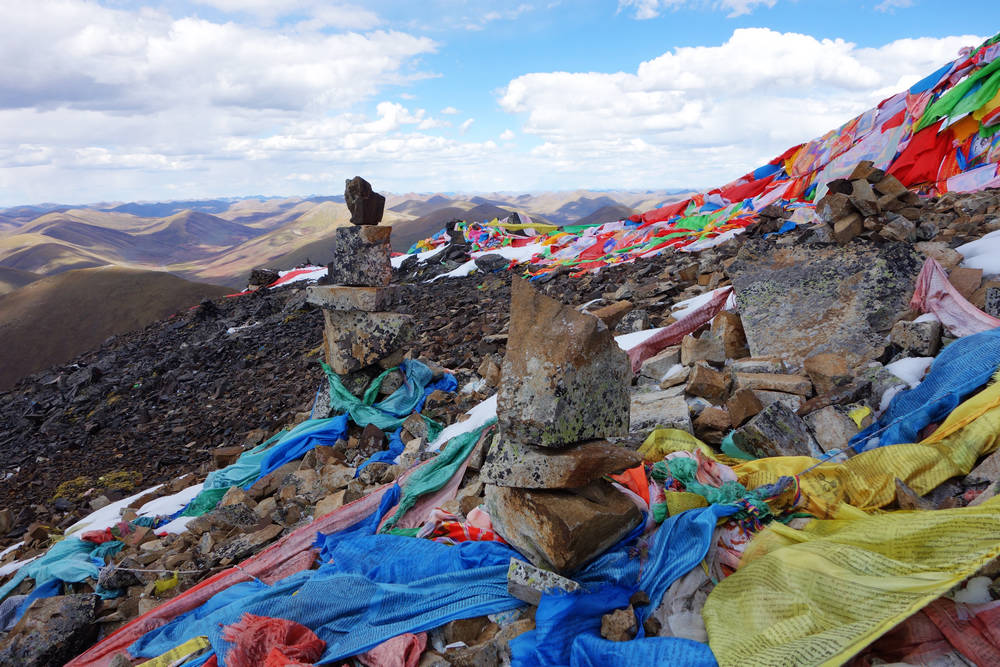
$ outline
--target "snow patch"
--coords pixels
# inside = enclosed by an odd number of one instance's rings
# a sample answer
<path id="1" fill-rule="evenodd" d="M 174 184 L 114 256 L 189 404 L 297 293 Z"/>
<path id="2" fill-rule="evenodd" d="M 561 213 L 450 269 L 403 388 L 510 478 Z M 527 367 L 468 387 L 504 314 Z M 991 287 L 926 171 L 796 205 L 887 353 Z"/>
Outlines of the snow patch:
<path id="1" fill-rule="evenodd" d="M 934 357 L 907 357 L 888 364 L 884 367 L 894 375 L 908 384 L 910 388 L 915 388 L 922 380 L 924 375 L 934 360 Z"/>
<path id="2" fill-rule="evenodd" d="M 481 402 L 468 411 L 469 418 L 463 421 L 454 423 L 442 430 L 438 436 L 428 447 L 428 451 L 437 451 L 451 439 L 461 434 L 470 432 L 479 428 L 497 416 L 497 395 L 495 394 Z"/>

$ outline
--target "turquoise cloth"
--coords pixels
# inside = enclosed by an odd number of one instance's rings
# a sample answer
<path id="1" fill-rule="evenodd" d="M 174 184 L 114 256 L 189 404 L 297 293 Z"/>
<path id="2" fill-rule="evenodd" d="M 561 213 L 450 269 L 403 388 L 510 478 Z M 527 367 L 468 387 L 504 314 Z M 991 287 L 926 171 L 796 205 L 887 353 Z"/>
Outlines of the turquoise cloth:
<path id="1" fill-rule="evenodd" d="M 20 568 L 10 581 L 0 588 L 0 600 L 2 600 L 24 580 L 30 578 L 34 580 L 36 589 L 54 580 L 69 582 L 80 582 L 88 578 L 98 579 L 100 568 L 104 565 L 103 561 L 93 557 L 92 552 L 99 546 L 95 543 L 81 540 L 75 537 L 68 537 L 56 543 L 42 556 Z"/>

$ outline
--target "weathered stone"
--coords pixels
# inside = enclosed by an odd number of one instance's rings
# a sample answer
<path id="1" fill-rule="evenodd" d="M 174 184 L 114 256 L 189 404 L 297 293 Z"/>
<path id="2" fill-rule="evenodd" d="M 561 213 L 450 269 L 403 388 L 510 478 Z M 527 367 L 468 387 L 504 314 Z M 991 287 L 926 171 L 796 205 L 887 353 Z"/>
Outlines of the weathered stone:
<path id="1" fill-rule="evenodd" d="M 727 357 L 722 340 L 712 337 L 695 338 L 689 334 L 681 340 L 681 364 L 686 365 L 692 365 L 698 362 L 706 362 L 718 364 L 724 363 Z"/>
<path id="2" fill-rule="evenodd" d="M 731 424 L 730 417 L 726 409 L 710 406 L 703 409 L 693 424 L 695 435 L 700 439 L 711 444 L 720 444 L 723 438 L 730 428 Z"/>
<path id="3" fill-rule="evenodd" d="M 328 274 L 323 283 L 335 285 L 383 287 L 388 286 L 391 280 L 392 270 L 390 259 L 390 243 L 391 227 L 383 226 L 349 227 L 339 227 L 335 232 L 333 248 L 333 260 L 328 266 Z"/>
<path id="4" fill-rule="evenodd" d="M 880 195 L 891 195 L 895 197 L 905 194 L 908 190 L 895 176 L 889 175 L 885 175 L 881 180 L 874 184 L 874 188 Z"/>
<path id="5" fill-rule="evenodd" d="M 984 311 L 988 314 L 994 317 L 1000 317 L 1000 287 L 990 287 L 986 289 L 984 304 Z"/>
<path id="6" fill-rule="evenodd" d="M 680 362 L 680 348 L 677 346 L 670 346 L 652 357 L 644 361 L 640 369 L 640 376 L 658 383 L 663 380 L 667 373 L 671 369 Z"/>
<path id="7" fill-rule="evenodd" d="M 637 433 L 645 433 L 659 427 L 666 428 L 677 428 L 693 434 L 693 429 L 689 409 L 684 399 L 674 391 L 664 390 L 656 392 L 640 393 L 632 395 L 631 402 L 630 431 Z"/>
<path id="8" fill-rule="evenodd" d="M 591 311 L 590 314 L 602 320 L 609 329 L 614 330 L 621 320 L 626 315 L 634 309 L 634 305 L 629 300 L 621 300 Z"/>
<path id="9" fill-rule="evenodd" d="M 879 236 L 887 240 L 911 243 L 917 240 L 917 230 L 916 226 L 912 221 L 901 215 L 889 212 L 885 214 L 886 222 L 879 232 Z"/>
<path id="10" fill-rule="evenodd" d="M 559 591 L 570 593 L 579 590 L 580 586 L 577 582 L 559 575 L 553 572 L 541 569 L 531 564 L 516 558 L 511 558 L 507 576 L 507 588 L 510 595 L 531 605 L 538 605 L 543 594 Z"/>
<path id="11" fill-rule="evenodd" d="M 742 323 L 738 314 L 730 311 L 722 311 L 713 319 L 711 327 L 711 335 L 722 342 L 725 357 L 731 359 L 739 359 L 749 356 L 749 351 L 747 347 L 745 334 Z"/>
<path id="12" fill-rule="evenodd" d="M 96 640 L 99 629 L 94 620 L 96 605 L 96 597 L 92 595 L 67 595 L 38 599 L 34 601 L 0 646 L 0 664 L 24 667 L 46 667 L 65 664 L 89 647 Z"/>
<path id="13" fill-rule="evenodd" d="M 345 489 L 341 489 L 325 497 L 316 504 L 313 516 L 317 518 L 328 514 L 341 507 L 344 503 Z"/>
<path id="14" fill-rule="evenodd" d="M 951 270 L 958 266 L 963 260 L 963 256 L 943 242 L 921 242 L 915 244 L 914 248 L 926 257 L 935 259 L 946 270 Z"/>
<path id="15" fill-rule="evenodd" d="M 331 285 L 314 285 L 306 288 L 307 302 L 316 306 L 333 310 L 359 310 L 370 312 L 390 310 L 399 301 L 399 291 L 394 287 L 378 287 Z"/>
<path id="16" fill-rule="evenodd" d="M 248 282 L 249 287 L 263 287 L 271 284 L 277 281 L 280 277 L 279 271 L 263 268 L 256 268 L 251 271 Z"/>
<path id="17" fill-rule="evenodd" d="M 412 332 L 412 315 L 384 312 L 340 311 L 324 310 L 325 325 L 324 332 L 324 343 L 327 362 L 336 374 L 345 374 L 357 371 L 391 354 L 406 343 Z"/>
<path id="18" fill-rule="evenodd" d="M 669 369 L 659 383 L 660 389 L 666 389 L 686 383 L 690 375 L 691 368 L 677 364 L 673 367 Z"/>
<path id="19" fill-rule="evenodd" d="M 278 469 L 259 479 L 247 490 L 250 497 L 257 501 L 274 494 L 288 475 L 297 470 L 299 463 L 298 461 L 292 461 L 283 465 Z"/>
<path id="20" fill-rule="evenodd" d="M 484 273 L 492 273 L 505 270 L 511 261 L 498 253 L 489 253 L 476 257 L 474 260 L 477 269 Z"/>
<path id="21" fill-rule="evenodd" d="M 483 481 L 500 486 L 527 488 L 576 488 L 581 487 L 607 474 L 614 474 L 639 465 L 643 460 L 635 451 L 611 444 L 605 441 L 594 441 L 559 450 L 505 442 L 501 439 L 490 448 L 481 470 Z"/>
<path id="22" fill-rule="evenodd" d="M 940 321 L 934 320 L 926 320 L 924 321 L 900 321 L 895 324 L 890 333 L 890 340 L 904 350 L 918 356 L 929 357 L 936 356 L 941 344 L 942 325 Z"/>
<path id="23" fill-rule="evenodd" d="M 618 334 L 630 333 L 644 330 L 650 327 L 649 311 L 643 309 L 633 309 L 622 317 L 618 324 L 614 327 L 614 331 Z"/>
<path id="24" fill-rule="evenodd" d="M 495 387 L 499 385 L 502 372 L 499 364 L 490 356 L 483 359 L 478 369 L 479 374 L 486 382 L 488 386 Z"/>
<path id="25" fill-rule="evenodd" d="M 745 421 L 757 414 L 763 409 L 763 405 L 751 389 L 741 389 L 734 392 L 727 402 L 727 409 L 732 425 L 735 427 L 742 425 Z"/>
<path id="26" fill-rule="evenodd" d="M 219 502 L 219 506 L 225 506 L 237 504 L 244 504 L 252 508 L 257 504 L 253 501 L 241 487 L 237 486 L 233 486 L 228 489 Z"/>
<path id="27" fill-rule="evenodd" d="M 818 352 L 834 352 L 843 355 L 851 368 L 881 355 L 885 347 L 884 334 L 895 321 L 896 314 L 906 310 L 922 261 L 909 245 L 893 243 L 877 246 L 868 242 L 855 242 L 848 246 L 798 245 L 779 245 L 764 239 L 749 239 L 729 268 L 750 351 L 755 356 L 776 356 L 796 364 Z"/>
<path id="28" fill-rule="evenodd" d="M 803 366 L 805 371 L 815 388 L 816 394 L 825 394 L 833 391 L 837 388 L 849 384 L 853 377 L 850 372 L 846 361 L 841 355 L 830 353 L 820 353 L 811 356 L 805 360 Z"/>
<path id="29" fill-rule="evenodd" d="M 526 281 L 515 277 L 513 282 L 508 344 L 498 394 L 498 415 L 500 431 L 507 442 L 559 448 L 580 441 L 625 435 L 628 431 L 630 368 L 628 357 L 615 342 L 612 333 L 600 319 L 578 311 L 538 292 Z"/>
<path id="30" fill-rule="evenodd" d="M 813 437 L 806 423 L 796 413 L 780 402 L 774 402 L 740 428 L 733 432 L 733 443 L 742 450 L 758 457 L 787 456 L 811 456 L 819 458 L 824 453 Z"/>
<path id="31" fill-rule="evenodd" d="M 864 231 L 863 217 L 859 213 L 853 212 L 838 219 L 833 223 L 832 232 L 833 237 L 836 242 L 842 245 L 846 244 Z"/>
<path id="32" fill-rule="evenodd" d="M 849 196 L 850 203 L 864 216 L 870 216 L 875 215 L 880 212 L 878 201 L 878 197 L 867 180 L 859 180 L 852 180 L 852 192 Z"/>
<path id="33" fill-rule="evenodd" d="M 775 391 L 757 389 L 753 389 L 752 392 L 765 408 L 775 402 L 780 402 L 793 411 L 797 412 L 806 401 L 801 395 Z"/>
<path id="34" fill-rule="evenodd" d="M 829 452 L 846 448 L 850 440 L 858 431 L 857 425 L 844 411 L 835 406 L 828 406 L 806 416 L 805 421 L 810 427 L 817 443 L 824 452 Z"/>
<path id="35" fill-rule="evenodd" d="M 603 479 L 578 490 L 532 490 L 486 485 L 485 503 L 495 530 L 536 566 L 562 572 L 574 571 L 616 543 L 641 522 L 641 514 L 633 502 Z"/>
<path id="36" fill-rule="evenodd" d="M 841 193 L 828 193 L 816 204 L 816 217 L 821 221 L 827 223 L 831 223 L 850 214 L 855 212 L 855 208 L 851 203 L 848 195 Z"/>
<path id="37" fill-rule="evenodd" d="M 754 389 L 794 394 L 808 397 L 812 392 L 812 384 L 809 377 L 798 375 L 761 373 L 734 373 L 734 386 L 738 389 Z"/>
<path id="38" fill-rule="evenodd" d="M 378 225 L 382 219 L 384 211 L 385 197 L 373 191 L 372 186 L 363 178 L 357 176 L 352 179 L 347 179 L 345 187 L 345 202 L 352 215 L 350 220 L 353 225 Z"/>
<path id="39" fill-rule="evenodd" d="M 729 374 L 712 369 L 699 363 L 693 367 L 687 383 L 686 392 L 691 395 L 705 398 L 711 401 L 718 402 L 724 401 L 729 391 L 730 381 Z"/>
<path id="40" fill-rule="evenodd" d="M 731 366 L 731 370 L 735 373 L 771 373 L 780 374 L 786 372 L 786 367 L 783 361 L 779 358 L 762 357 L 764 358 L 751 358 L 734 361 Z"/>
<path id="41" fill-rule="evenodd" d="M 637 621 L 634 610 L 630 605 L 628 608 L 618 609 L 602 616 L 601 631 L 601 636 L 605 639 L 616 642 L 628 641 L 634 638 L 637 631 Z"/>
<path id="42" fill-rule="evenodd" d="M 949 274 L 949 281 L 964 298 L 969 299 L 979 288 L 982 282 L 983 270 L 979 269 L 962 267 L 955 267 Z"/>
<path id="43" fill-rule="evenodd" d="M 964 481 L 967 485 L 978 484 L 986 482 L 994 482 L 1000 480 L 1000 449 L 984 459 L 965 477 Z"/>
<path id="44" fill-rule="evenodd" d="M 0 536 L 5 535 L 13 528 L 13 517 L 9 509 L 4 509 L 0 510 Z"/>
<path id="45" fill-rule="evenodd" d="M 920 496 L 900 479 L 895 478 L 896 495 L 895 500 L 897 508 L 901 510 L 933 510 L 938 509 L 934 504 Z"/>
<path id="46" fill-rule="evenodd" d="M 234 446 L 229 446 L 216 448 L 212 450 L 213 461 L 216 469 L 220 469 L 230 465 L 236 461 L 244 450 L 242 446 L 236 445 Z"/>

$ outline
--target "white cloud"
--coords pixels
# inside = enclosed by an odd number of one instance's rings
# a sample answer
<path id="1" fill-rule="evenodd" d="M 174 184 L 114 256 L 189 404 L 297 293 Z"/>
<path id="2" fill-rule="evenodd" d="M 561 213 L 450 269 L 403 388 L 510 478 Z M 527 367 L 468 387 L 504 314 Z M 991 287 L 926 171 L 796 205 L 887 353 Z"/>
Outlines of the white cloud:
<path id="1" fill-rule="evenodd" d="M 748 14 L 759 6 L 772 7 L 776 4 L 777 0 L 618 0 L 618 12 L 631 8 L 633 18 L 640 20 L 646 20 L 655 18 L 661 15 L 664 11 L 681 9 L 687 7 L 703 7 L 718 10 L 727 11 L 730 18 Z M 888 2 L 905 2 L 909 0 L 884 0 Z"/>
<path id="2" fill-rule="evenodd" d="M 959 47 L 982 41 L 978 36 L 900 40 L 878 48 L 860 48 L 849 42 L 762 29 L 738 29 L 723 45 L 679 48 L 639 64 L 633 72 L 554 72 L 526 74 L 512 80 L 498 96 L 502 109 L 524 116 L 523 132 L 540 139 L 532 154 L 549 162 L 554 170 L 579 171 L 590 170 L 623 173 L 637 184 L 687 185 L 723 183 L 769 160 L 788 147 L 827 132 L 956 57 Z"/>
<path id="3" fill-rule="evenodd" d="M 474 118 L 469 118 L 460 124 L 459 129 L 460 134 L 465 135 L 471 126 L 474 122 Z"/>
<path id="4" fill-rule="evenodd" d="M 351 4 L 331 4 L 318 0 L 193 0 L 198 4 L 210 6 L 223 12 L 241 16 L 248 15 L 269 23 L 286 16 L 299 15 L 306 17 L 299 25 L 304 28 L 313 29 L 331 28 L 355 30 L 366 30 L 379 25 L 381 21 L 375 12 L 360 6 Z"/>
<path id="5" fill-rule="evenodd" d="M 461 113 L 458 109 L 452 106 L 449 106 L 442 109 L 440 113 L 448 115 L 453 115 Z"/>
<path id="6" fill-rule="evenodd" d="M 510 141 L 514 139 L 516 135 L 512 130 L 507 129 L 498 137 L 503 141 Z"/>
<path id="7" fill-rule="evenodd" d="M 888 12 L 892 13 L 896 8 L 908 8 L 913 6 L 913 0 L 883 0 L 882 2 L 875 6 L 875 10 L 883 13 Z"/>

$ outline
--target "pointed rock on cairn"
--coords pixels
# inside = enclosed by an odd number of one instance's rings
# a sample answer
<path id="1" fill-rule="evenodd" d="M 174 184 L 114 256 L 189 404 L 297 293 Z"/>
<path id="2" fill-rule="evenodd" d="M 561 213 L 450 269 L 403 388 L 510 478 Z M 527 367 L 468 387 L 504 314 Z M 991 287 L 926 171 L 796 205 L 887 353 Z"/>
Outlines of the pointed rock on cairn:
<path id="1" fill-rule="evenodd" d="M 332 262 L 328 266 L 328 275 L 323 284 L 307 288 L 308 301 L 324 309 L 324 350 L 326 361 L 337 375 L 346 375 L 361 371 L 386 359 L 395 357 L 410 336 L 412 317 L 387 310 L 398 301 L 391 282 L 390 243 L 391 226 L 379 226 L 384 208 L 384 197 L 372 191 L 370 184 L 359 176 L 347 181 L 345 199 L 352 214 L 352 226 L 338 228 L 335 233 Z"/>
<path id="2" fill-rule="evenodd" d="M 499 433 L 480 472 L 487 483 L 486 504 L 496 530 L 536 566 L 559 572 L 572 572 L 617 542 L 640 522 L 642 516 L 632 501 L 602 478 L 640 464 L 642 458 L 635 452 L 612 444 L 602 439 L 628 435 L 631 373 L 627 355 L 615 343 L 612 332 L 599 318 L 576 310 L 537 292 L 527 281 L 513 279 L 509 340 L 498 396 Z"/>

